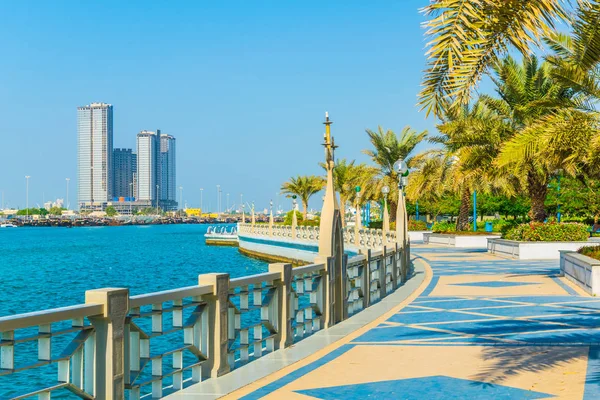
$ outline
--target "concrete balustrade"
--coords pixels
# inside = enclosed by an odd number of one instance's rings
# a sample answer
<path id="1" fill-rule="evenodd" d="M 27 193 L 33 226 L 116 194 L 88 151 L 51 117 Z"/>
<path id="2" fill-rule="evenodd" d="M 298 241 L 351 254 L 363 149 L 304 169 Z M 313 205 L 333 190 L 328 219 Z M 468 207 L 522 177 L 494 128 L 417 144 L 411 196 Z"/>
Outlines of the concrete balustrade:
<path id="1" fill-rule="evenodd" d="M 182 389 L 185 381 L 198 382 L 204 379 L 215 378 L 278 349 L 287 347 L 360 311 L 394 291 L 405 280 L 407 265 L 403 265 L 402 251 L 395 245 L 352 257 L 344 256 L 343 271 L 334 271 L 336 263 L 332 257 L 324 263 L 315 263 L 296 268 L 284 263 L 270 264 L 268 272 L 232 279 L 226 274 L 200 274 L 197 285 L 129 297 L 128 289 L 99 289 L 86 292 L 86 304 L 0 318 L 0 375 L 8 375 L 54 363 L 59 365 L 56 384 L 30 393 L 24 393 L 16 398 L 38 395 L 45 399 L 50 398 L 53 391 L 65 388 L 81 398 L 124 398 L 126 391 L 130 399 L 139 399 L 147 386 L 153 398 L 164 397 L 167 382 L 173 382 L 170 391 Z M 15 366 L 15 344 L 37 340 L 39 362 L 29 365 Z M 60 356 L 52 358 L 52 338 L 70 333 L 76 334 Z M 38 335 L 16 339 L 15 331 L 38 326 Z M 341 272 L 343 292 L 338 293 L 334 281 Z M 53 324 L 70 322 L 70 328 L 51 330 Z M 154 343 L 169 337 L 171 341 L 168 348 Z M 177 332 L 183 332 L 181 343 L 174 343 Z M 333 316 L 336 302 L 343 315 Z M 257 318 L 244 317 L 255 311 L 259 314 Z"/>

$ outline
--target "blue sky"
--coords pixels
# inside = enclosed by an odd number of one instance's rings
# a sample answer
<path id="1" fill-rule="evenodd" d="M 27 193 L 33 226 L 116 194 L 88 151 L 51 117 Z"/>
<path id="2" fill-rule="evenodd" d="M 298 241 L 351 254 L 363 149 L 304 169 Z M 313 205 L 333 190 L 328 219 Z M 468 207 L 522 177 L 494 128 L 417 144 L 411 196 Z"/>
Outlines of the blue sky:
<path id="1" fill-rule="evenodd" d="M 76 202 L 76 107 L 94 101 L 114 104 L 114 147 L 134 147 L 137 131 L 159 129 L 178 138 L 178 183 L 189 206 L 198 206 L 203 187 L 205 209 L 216 207 L 216 185 L 223 187 L 223 204 L 227 192 L 235 203 L 241 194 L 262 209 L 279 190 L 281 183 L 293 175 L 323 173 L 316 164 L 323 159 L 322 142 L 324 111 L 330 111 L 339 157 L 369 161 L 360 151 L 369 146 L 364 128 L 376 129 L 378 125 L 398 131 L 408 124 L 418 130 L 434 128 L 434 123 L 415 107 L 424 61 L 423 19 L 418 10 L 427 0 L 379 1 L 176 1 L 113 1 L 91 2 L 69 1 L 45 2 L 41 1 L 0 2 L 0 49 L 0 104 L 3 124 L 0 145 L 0 191 L 4 191 L 5 203 L 12 207 L 25 206 L 25 175 L 30 175 L 30 205 L 65 195 L 65 177 L 71 177 L 70 204 Z M 289 209 L 289 201 L 280 196 L 279 200 Z M 320 197 L 310 204 L 317 207 Z"/>

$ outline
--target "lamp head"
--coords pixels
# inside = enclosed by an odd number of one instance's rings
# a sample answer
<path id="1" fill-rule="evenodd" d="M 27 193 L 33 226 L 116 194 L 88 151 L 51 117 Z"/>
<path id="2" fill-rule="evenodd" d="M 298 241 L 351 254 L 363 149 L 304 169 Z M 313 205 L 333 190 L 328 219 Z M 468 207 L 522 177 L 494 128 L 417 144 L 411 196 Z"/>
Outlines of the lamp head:
<path id="1" fill-rule="evenodd" d="M 393 166 L 393 170 L 400 175 L 403 176 L 408 173 L 408 167 L 406 163 L 403 159 L 399 159 L 399 160 L 395 162 Z"/>
<path id="2" fill-rule="evenodd" d="M 387 195 L 390 191 L 390 189 L 387 185 L 382 187 L 381 192 L 385 195 Z"/>

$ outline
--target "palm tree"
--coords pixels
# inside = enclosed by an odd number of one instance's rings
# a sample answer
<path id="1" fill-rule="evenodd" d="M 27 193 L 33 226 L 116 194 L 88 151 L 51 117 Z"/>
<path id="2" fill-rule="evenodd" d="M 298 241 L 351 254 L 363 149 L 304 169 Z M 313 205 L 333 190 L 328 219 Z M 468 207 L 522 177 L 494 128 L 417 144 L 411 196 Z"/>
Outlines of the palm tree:
<path id="1" fill-rule="evenodd" d="M 395 222 L 398 175 L 393 169 L 393 164 L 401 158 L 405 160 L 411 167 L 411 161 L 409 156 L 416 146 L 424 140 L 428 133 L 426 130 L 418 132 L 408 126 L 404 128 L 399 135 L 390 130 L 386 131 L 379 125 L 377 132 L 367 129 L 366 132 L 374 149 L 363 150 L 363 153 L 371 157 L 372 161 L 376 164 L 378 170 L 379 180 L 375 180 L 370 186 L 374 200 L 381 198 L 380 188 L 385 185 L 391 188 L 388 202 L 390 209 L 390 220 Z"/>
<path id="2" fill-rule="evenodd" d="M 419 95 L 419 104 L 428 114 L 432 112 L 441 118 L 449 107 L 455 104 L 463 105 L 468 103 L 473 89 L 484 75 L 513 47 L 524 55 L 529 55 L 532 47 L 538 45 L 542 37 L 554 33 L 556 21 L 566 20 L 564 5 L 569 3 L 565 0 L 431 0 L 429 5 L 423 8 L 422 13 L 430 19 L 425 23 L 426 27 L 428 66 L 424 72 L 423 88 Z M 596 0 L 590 2 L 597 6 Z"/>
<path id="3" fill-rule="evenodd" d="M 430 137 L 429 141 L 443 146 L 442 150 L 429 151 L 417 159 L 419 170 L 414 178 L 416 183 L 409 184 L 411 196 L 421 195 L 432 190 L 435 196 L 447 195 L 451 193 L 459 195 L 461 200 L 456 230 L 468 230 L 471 199 L 473 191 L 487 192 L 500 191 L 506 194 L 514 194 L 514 179 L 504 174 L 498 174 L 493 164 L 494 158 L 507 135 L 507 127 L 497 114 L 480 101 L 471 106 L 467 105 L 450 110 L 441 124 L 437 125 L 440 135 Z"/>
<path id="4" fill-rule="evenodd" d="M 546 63 L 539 63 L 536 57 L 525 58 L 520 65 L 511 57 L 507 57 L 495 67 L 494 81 L 499 98 L 484 96 L 480 98 L 502 118 L 512 131 L 509 138 L 503 145 L 495 162 L 497 167 L 519 176 L 526 184 L 528 195 L 531 201 L 530 217 L 535 221 L 544 221 L 546 217 L 545 203 L 548 182 L 555 170 L 564 166 L 563 161 L 570 156 L 561 147 L 564 143 L 555 140 L 557 135 L 549 136 L 549 132 L 563 131 L 572 129 L 579 130 L 582 124 L 573 120 L 574 115 L 568 110 L 575 110 L 581 102 L 581 96 L 576 96 L 572 90 L 558 82 L 552 77 L 550 65 Z M 538 145 L 542 137 L 548 138 L 543 148 Z M 568 150 L 577 143 L 567 143 Z"/>
<path id="5" fill-rule="evenodd" d="M 303 219 L 306 220 L 307 216 L 308 202 L 311 197 L 323 189 L 325 182 L 322 177 L 312 175 L 310 176 L 302 176 L 292 177 L 289 181 L 284 183 L 281 187 L 281 191 L 289 197 L 292 195 L 296 195 L 301 199 L 303 207 Z"/>

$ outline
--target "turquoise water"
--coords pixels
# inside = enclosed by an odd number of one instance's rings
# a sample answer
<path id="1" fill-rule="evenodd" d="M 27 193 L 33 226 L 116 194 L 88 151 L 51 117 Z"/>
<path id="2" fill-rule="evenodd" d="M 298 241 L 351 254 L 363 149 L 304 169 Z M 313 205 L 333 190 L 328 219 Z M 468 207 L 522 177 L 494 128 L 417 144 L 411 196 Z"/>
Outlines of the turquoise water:
<path id="1" fill-rule="evenodd" d="M 125 287 L 130 289 L 131 294 L 140 294 L 197 284 L 199 274 L 211 272 L 228 272 L 234 277 L 267 271 L 267 264 L 241 255 L 237 248 L 205 246 L 204 239 L 208 225 L 155 225 L 143 226 L 61 228 L 34 228 L 0 229 L 0 316 L 83 303 L 85 290 L 106 287 Z"/>
<path id="2" fill-rule="evenodd" d="M 267 270 L 267 264 L 241 255 L 235 247 L 213 247 L 205 245 L 204 238 L 208 225 L 158 225 L 153 226 L 98 227 L 80 228 L 34 228 L 0 229 L 0 316 L 15 314 L 83 303 L 85 290 L 106 287 L 128 287 L 133 295 L 198 284 L 198 274 L 213 272 L 227 272 L 233 277 L 259 273 Z M 56 364 L 0 377 L 0 399 L 9 398 L 55 384 L 57 375 Z M 37 342 L 33 341 L 20 344 L 15 347 L 15 362 L 17 366 L 31 364 L 37 361 Z M 153 343 L 151 351 L 160 351 L 182 342 L 181 332 Z M 65 348 L 74 335 L 53 338 L 52 352 L 55 357 Z M 69 399 L 77 397 L 62 389 L 53 393 L 53 398 Z M 36 333 L 34 329 L 18 332 L 17 337 Z M 137 321 L 150 331 L 149 321 Z M 169 313 L 164 321 L 168 326 L 172 321 Z M 57 329 L 67 327 L 57 325 L 52 328 Z M 150 387 L 145 387 L 143 392 L 148 393 Z M 246 317 L 260 319 L 260 315 Z M 167 364 L 165 357 L 165 368 L 171 368 Z"/>

